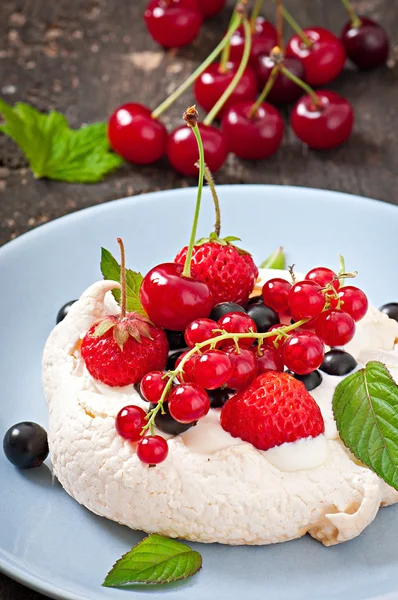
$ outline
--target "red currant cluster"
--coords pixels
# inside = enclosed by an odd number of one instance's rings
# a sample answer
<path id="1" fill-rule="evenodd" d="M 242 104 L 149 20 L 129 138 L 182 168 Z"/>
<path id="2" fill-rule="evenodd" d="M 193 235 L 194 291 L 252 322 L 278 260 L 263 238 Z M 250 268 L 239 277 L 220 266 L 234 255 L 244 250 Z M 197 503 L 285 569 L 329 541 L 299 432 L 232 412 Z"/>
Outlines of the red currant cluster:
<path id="1" fill-rule="evenodd" d="M 342 72 L 347 55 L 360 69 L 371 69 L 387 63 L 389 51 L 389 41 L 385 30 L 377 23 L 366 17 L 357 15 L 347 0 L 342 0 L 350 15 L 350 20 L 343 28 L 339 38 L 325 28 L 317 27 L 301 28 L 282 4 L 281 0 L 277 1 L 278 28 L 259 15 L 262 0 L 256 1 L 249 21 L 245 11 L 245 1 L 238 4 L 225 37 L 208 57 L 169 98 L 153 111 L 143 105 L 131 103 L 119 107 L 110 117 L 108 131 L 111 147 L 127 160 L 139 164 L 153 163 L 166 154 L 173 168 L 186 176 L 195 176 L 198 151 L 192 131 L 182 125 L 169 134 L 158 118 L 184 92 L 193 84 L 196 101 L 208 114 L 200 128 L 208 166 L 213 173 L 222 167 L 230 151 L 242 159 L 255 160 L 264 159 L 276 152 L 282 141 L 284 133 L 284 120 L 275 105 L 295 104 L 290 115 L 290 124 L 296 136 L 310 147 L 319 150 L 333 148 L 343 143 L 350 135 L 354 121 L 354 112 L 348 100 L 329 90 L 315 88 L 329 84 Z M 196 37 L 203 19 L 220 11 L 225 2 L 204 0 L 151 0 L 145 13 L 145 19 L 152 37 L 165 47 L 180 46 L 190 42 Z M 287 21 L 295 33 L 283 49 L 282 20 Z M 212 125 L 214 119 L 220 119 L 220 129 Z"/>

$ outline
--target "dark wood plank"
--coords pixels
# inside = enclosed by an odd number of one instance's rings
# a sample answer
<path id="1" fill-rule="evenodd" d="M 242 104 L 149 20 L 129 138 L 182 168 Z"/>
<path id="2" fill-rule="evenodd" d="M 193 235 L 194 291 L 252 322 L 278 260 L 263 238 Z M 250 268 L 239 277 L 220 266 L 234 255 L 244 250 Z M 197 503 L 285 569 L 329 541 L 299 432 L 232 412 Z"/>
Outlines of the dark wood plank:
<path id="1" fill-rule="evenodd" d="M 198 40 L 189 48 L 164 54 L 148 36 L 142 21 L 142 15 L 146 0 L 108 2 L 104 0 L 60 0 L 53 2 L 42 0 L 3 0 L 0 6 L 0 95 L 10 102 L 27 101 L 44 110 L 55 108 L 64 112 L 73 126 L 106 119 L 115 106 L 127 101 L 149 102 L 155 108 L 214 47 L 228 23 L 230 10 L 205 25 Z M 357 193 L 397 204 L 396 175 L 398 171 L 398 134 L 396 123 L 398 96 L 398 67 L 360 74 L 349 66 L 332 88 L 351 99 L 356 111 L 355 133 L 345 147 L 325 153 L 310 152 L 287 130 L 282 149 L 269 160 L 257 163 L 245 163 L 231 156 L 217 178 L 218 183 L 270 183 L 300 185 Z M 169 169 L 165 161 L 154 167 L 140 168 L 128 164 L 101 183 L 94 185 L 74 185 L 33 179 L 20 152 L 10 140 L 0 134 L 0 244 L 44 222 L 82 208 L 128 195 L 195 184 L 194 180 L 183 179 Z M 338 33 L 346 16 L 339 3 L 326 0 L 287 0 L 286 5 L 294 10 L 296 17 L 303 25 L 316 24 L 326 26 Z M 381 21 L 397 44 L 398 12 L 395 3 L 388 0 L 357 0 L 354 5 Z M 0 576 L 0 600 L 41 600 L 43 596 L 27 589 L 4 576 Z M 193 99 L 189 92 L 164 117 L 169 128 L 181 123 L 181 113 Z M 273 2 L 267 0 L 264 14 L 273 19 Z M 229 9 L 233 6 L 235 0 L 229 0 Z"/>

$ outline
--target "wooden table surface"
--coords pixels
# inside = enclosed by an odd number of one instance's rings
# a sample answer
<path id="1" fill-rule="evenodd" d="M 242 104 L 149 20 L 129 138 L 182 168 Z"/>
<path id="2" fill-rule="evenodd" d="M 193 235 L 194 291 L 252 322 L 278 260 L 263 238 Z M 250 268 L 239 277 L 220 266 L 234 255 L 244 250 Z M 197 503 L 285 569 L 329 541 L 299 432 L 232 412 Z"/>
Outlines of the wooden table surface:
<path id="1" fill-rule="evenodd" d="M 43 110 L 54 108 L 64 113 L 72 126 L 106 119 L 116 106 L 128 101 L 147 103 L 154 108 L 206 57 L 227 26 L 231 11 L 227 10 L 204 26 L 199 37 L 191 47 L 165 53 L 150 39 L 143 24 L 142 15 L 146 0 L 120 0 L 113 2 L 102 0 L 2 0 L 0 9 L 0 94 L 7 102 L 26 101 Z M 255 163 L 242 162 L 231 156 L 216 177 L 218 183 L 267 183 L 315 187 L 359 194 L 398 204 L 397 184 L 398 162 L 398 65 L 363 74 L 348 66 L 331 88 L 349 98 L 354 105 L 356 116 L 355 130 L 350 140 L 342 148 L 324 153 L 309 151 L 287 130 L 283 144 L 278 153 L 266 161 Z M 138 167 L 127 165 L 97 185 L 72 185 L 54 181 L 34 180 L 21 153 L 11 141 L 0 133 L 0 245 L 26 231 L 57 217 L 82 208 L 130 195 L 195 184 L 194 180 L 184 179 L 172 172 L 165 161 L 154 167 Z M 303 25 L 322 25 L 337 33 L 347 17 L 338 0 L 288 0 L 286 4 Z M 353 0 L 354 7 L 381 21 L 397 45 L 398 7 L 390 0 Z M 45 598 L 0 574 L 0 600 L 39 600 Z M 194 100 L 189 92 L 166 113 L 165 121 L 170 128 L 180 124 L 182 111 Z M 266 0 L 264 14 L 273 19 L 272 0 Z"/>

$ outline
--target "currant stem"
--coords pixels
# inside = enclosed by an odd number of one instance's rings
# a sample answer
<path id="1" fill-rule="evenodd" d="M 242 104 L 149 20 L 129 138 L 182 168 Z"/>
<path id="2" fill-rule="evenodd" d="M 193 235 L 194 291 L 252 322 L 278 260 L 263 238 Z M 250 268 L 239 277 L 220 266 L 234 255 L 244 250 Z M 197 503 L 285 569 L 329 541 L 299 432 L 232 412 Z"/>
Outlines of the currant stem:
<path id="1" fill-rule="evenodd" d="M 281 10 L 283 17 L 293 30 L 301 39 L 308 48 L 312 47 L 313 43 L 290 13 L 283 5 Z M 275 3 L 279 0 L 274 0 Z"/>
<path id="2" fill-rule="evenodd" d="M 284 49 L 283 30 L 283 7 L 282 0 L 277 0 L 277 25 L 278 45 L 282 53 L 283 53 Z"/>
<path id="3" fill-rule="evenodd" d="M 251 27 L 253 32 L 255 31 L 256 21 L 261 11 L 263 3 L 263 0 L 256 0 L 253 8 L 251 14 L 250 19 Z"/>
<path id="4" fill-rule="evenodd" d="M 213 177 L 211 172 L 206 163 L 205 162 L 204 169 L 204 175 L 207 183 L 210 189 L 212 195 L 215 211 L 215 216 L 216 218 L 214 228 L 214 232 L 219 238 L 221 230 L 221 214 L 219 201 Z"/>
<path id="5" fill-rule="evenodd" d="M 361 26 L 361 21 L 358 15 L 352 6 L 350 2 L 350 0 L 341 0 L 341 1 L 343 5 L 346 9 L 349 15 L 351 22 L 351 24 L 353 28 L 357 28 Z"/>
<path id="6" fill-rule="evenodd" d="M 211 124 L 233 92 L 241 79 L 248 64 L 250 56 L 252 36 L 250 24 L 246 16 L 244 17 L 243 22 L 245 37 L 245 43 L 243 55 L 239 66 L 230 84 L 208 114 L 204 120 L 203 123 L 208 126 Z"/>
<path id="7" fill-rule="evenodd" d="M 293 82 L 299 86 L 312 98 L 315 108 L 321 111 L 322 107 L 319 98 L 314 90 L 307 84 L 287 69 L 284 64 L 280 64 L 281 72 Z"/>
<path id="8" fill-rule="evenodd" d="M 194 134 L 197 142 L 199 153 L 199 174 L 196 204 L 193 223 L 190 240 L 185 261 L 182 275 L 186 277 L 191 277 L 191 263 L 194 243 L 195 243 L 197 228 L 199 218 L 203 185 L 205 167 L 204 158 L 204 149 L 200 133 L 197 122 L 198 118 L 198 113 L 194 105 L 188 109 L 184 114 L 184 118 Z"/>
<path id="9" fill-rule="evenodd" d="M 242 21 L 242 15 L 238 14 L 235 22 L 218 45 L 200 66 L 165 100 L 152 112 L 152 117 L 156 119 L 172 105 L 195 81 L 203 72 L 217 57 L 224 48 L 229 42 L 235 32 L 238 28 Z"/>
<path id="10" fill-rule="evenodd" d="M 273 68 L 266 84 L 263 90 L 260 95 L 256 101 L 253 105 L 250 111 L 250 118 L 253 119 L 262 103 L 264 102 L 272 88 L 275 82 L 277 76 L 280 70 L 280 65 L 278 64 L 273 67 Z"/>
<path id="11" fill-rule="evenodd" d="M 120 274 L 121 296 L 121 318 L 123 319 L 126 315 L 127 298 L 126 279 L 125 254 L 124 244 L 122 238 L 116 238 L 120 248 L 121 261 L 120 268 Z"/>
<path id="12" fill-rule="evenodd" d="M 345 264 L 345 260 L 343 255 L 339 255 L 340 267 L 340 269 L 339 274 L 344 273 L 346 268 Z M 340 282 L 340 287 L 343 287 L 345 283 L 344 278 L 342 278 L 338 281 Z"/>

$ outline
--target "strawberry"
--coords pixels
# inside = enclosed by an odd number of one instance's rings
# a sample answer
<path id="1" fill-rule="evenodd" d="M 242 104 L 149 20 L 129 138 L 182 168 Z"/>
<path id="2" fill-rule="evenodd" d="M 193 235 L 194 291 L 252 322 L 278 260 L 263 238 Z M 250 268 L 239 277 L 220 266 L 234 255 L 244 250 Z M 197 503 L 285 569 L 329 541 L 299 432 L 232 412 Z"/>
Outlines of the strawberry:
<path id="1" fill-rule="evenodd" d="M 92 377 L 110 386 L 123 386 L 138 383 L 146 373 L 156 370 L 164 370 L 168 355 L 168 344 L 166 336 L 163 330 L 155 326 L 145 317 L 137 313 L 128 313 L 123 317 L 109 316 L 93 325 L 86 334 L 81 344 L 81 354 L 87 368 Z"/>
<path id="2" fill-rule="evenodd" d="M 287 442 L 293 442 L 299 439 L 310 437 L 315 437 L 324 432 L 324 421 L 318 405 L 306 389 L 303 383 L 297 380 L 289 374 L 269 371 L 257 377 L 249 387 L 230 398 L 222 408 L 221 417 L 221 424 L 224 430 L 232 435 L 250 443 L 259 450 L 266 450 Z"/>
<path id="3" fill-rule="evenodd" d="M 191 265 L 192 276 L 207 284 L 216 304 L 230 301 L 244 306 L 247 302 L 250 294 L 254 287 L 258 274 L 258 270 L 251 255 L 245 251 L 238 248 L 230 243 L 234 238 L 219 239 L 215 234 L 211 234 L 210 238 L 206 240 L 201 240 L 194 246 Z M 174 262 L 184 265 L 188 247 L 184 247 L 175 257 Z"/>

